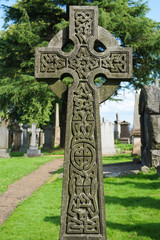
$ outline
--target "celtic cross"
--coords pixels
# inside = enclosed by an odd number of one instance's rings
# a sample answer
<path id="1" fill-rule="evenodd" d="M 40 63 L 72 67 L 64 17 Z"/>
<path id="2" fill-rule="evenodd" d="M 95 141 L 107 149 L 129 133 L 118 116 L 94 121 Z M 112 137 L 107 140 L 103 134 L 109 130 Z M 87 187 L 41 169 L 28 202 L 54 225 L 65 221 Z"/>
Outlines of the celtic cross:
<path id="1" fill-rule="evenodd" d="M 35 76 L 38 79 L 45 79 L 54 93 L 61 98 L 66 91 L 68 91 L 67 114 L 65 150 L 64 173 L 63 181 L 62 206 L 60 240 L 92 240 L 106 240 L 106 227 L 105 212 L 102 165 L 100 127 L 99 104 L 111 96 L 115 91 L 121 81 L 129 80 L 132 76 L 132 52 L 130 48 L 121 48 L 114 37 L 106 30 L 98 26 L 98 8 L 91 6 L 70 6 L 70 17 L 69 28 L 63 30 L 53 37 L 47 47 L 39 48 L 36 49 Z M 68 89 L 61 81 L 62 76 L 68 74 L 74 78 L 74 83 Z M 63 52 L 62 48 L 69 38 L 74 44 L 74 48 L 70 53 Z M 94 81 L 97 76 L 105 76 L 107 80 L 105 84 L 100 87 L 95 86 Z M 96 41 L 106 47 L 103 52 L 96 51 L 94 46 Z"/>

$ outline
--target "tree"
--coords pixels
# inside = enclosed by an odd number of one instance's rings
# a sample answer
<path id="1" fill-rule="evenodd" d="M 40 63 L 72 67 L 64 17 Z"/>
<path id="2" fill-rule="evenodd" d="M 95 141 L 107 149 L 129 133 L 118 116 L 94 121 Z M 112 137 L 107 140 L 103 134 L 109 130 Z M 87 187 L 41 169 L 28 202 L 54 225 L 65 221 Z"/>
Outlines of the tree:
<path id="1" fill-rule="evenodd" d="M 45 82 L 37 82 L 34 77 L 34 48 L 37 46 L 46 46 L 48 42 L 56 32 L 68 25 L 68 16 L 62 7 L 66 7 L 68 13 L 69 5 L 98 5 L 99 9 L 99 25 L 105 28 L 115 36 L 123 47 L 133 47 L 133 64 L 134 70 L 133 75 L 133 79 L 128 85 L 140 89 L 143 85 L 153 83 L 155 76 L 159 76 L 160 70 L 160 24 L 146 17 L 146 14 L 149 9 L 146 2 L 142 0 L 101 0 L 97 1 L 89 0 L 22 0 L 11 7 L 5 7 L 6 14 L 5 21 L 5 29 L 0 34 L 0 63 L 1 67 L 0 72 L 1 79 L 0 90 L 0 107 L 5 117 L 9 116 L 12 120 L 16 119 L 24 123 L 36 122 L 41 125 L 53 122 L 54 108 L 54 103 L 58 100 L 50 90 Z M 65 109 L 61 108 L 62 116 Z M 63 108 L 66 105 L 62 104 Z"/>
<path id="2" fill-rule="evenodd" d="M 53 123 L 53 118 L 55 101 L 59 101 L 56 97 L 49 89 L 47 84 L 42 82 L 37 82 L 34 77 L 34 48 L 37 46 L 46 46 L 53 35 L 55 33 L 60 29 L 59 24 L 63 22 L 64 11 L 48 0 L 44 5 L 44 1 L 20 1 L 12 7 L 6 7 L 5 30 L 0 33 L 0 66 L 1 64 L 0 73 L 1 78 L 0 97 L 0 107 L 2 111 L 2 115 L 6 118 L 8 118 L 12 121 L 17 120 L 23 123 L 30 123 L 35 122 L 39 125 L 44 125 L 48 123 Z M 57 17 L 51 19 L 50 14 Z M 9 21 L 13 21 L 11 25 L 7 25 Z"/>

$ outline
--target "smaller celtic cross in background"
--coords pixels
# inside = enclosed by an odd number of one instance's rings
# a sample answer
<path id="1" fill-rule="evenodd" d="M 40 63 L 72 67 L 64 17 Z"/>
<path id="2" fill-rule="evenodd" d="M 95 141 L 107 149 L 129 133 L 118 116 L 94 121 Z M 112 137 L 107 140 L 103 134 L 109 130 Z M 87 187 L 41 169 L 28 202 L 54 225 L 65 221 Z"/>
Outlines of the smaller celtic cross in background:
<path id="1" fill-rule="evenodd" d="M 43 156 L 43 154 L 41 154 L 41 150 L 37 148 L 39 147 L 37 146 L 36 141 L 36 134 L 40 132 L 40 129 L 38 128 L 36 128 L 36 123 L 33 123 L 31 128 L 28 128 L 28 132 L 31 132 L 31 141 L 28 151 L 27 149 L 27 153 L 23 156 L 28 157 L 34 157 Z"/>
<path id="2" fill-rule="evenodd" d="M 28 132 L 31 132 L 31 142 L 30 146 L 32 147 L 36 147 L 37 146 L 36 141 L 36 133 L 39 133 L 40 131 L 40 129 L 38 128 L 36 128 L 36 123 L 32 123 L 32 128 L 28 128 Z"/>

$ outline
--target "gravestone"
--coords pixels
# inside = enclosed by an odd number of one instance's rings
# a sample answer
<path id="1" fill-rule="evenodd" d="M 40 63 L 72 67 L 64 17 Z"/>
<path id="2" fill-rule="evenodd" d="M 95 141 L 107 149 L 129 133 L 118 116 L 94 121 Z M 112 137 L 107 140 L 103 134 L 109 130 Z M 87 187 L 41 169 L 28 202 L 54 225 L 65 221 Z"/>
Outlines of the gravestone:
<path id="1" fill-rule="evenodd" d="M 43 156 L 43 154 L 41 154 L 41 150 L 39 150 L 37 145 L 36 142 L 36 133 L 39 133 L 40 131 L 40 129 L 38 128 L 36 128 L 36 124 L 34 122 L 32 125 L 32 128 L 28 128 L 28 132 L 31 132 L 31 141 L 28 151 L 27 149 L 27 154 L 23 155 L 26 157 L 34 157 Z"/>
<path id="2" fill-rule="evenodd" d="M 141 154 L 142 164 L 147 166 L 150 167 L 154 166 L 156 167 L 160 165 L 160 91 L 159 87 L 155 86 L 143 86 L 145 87 L 141 90 L 139 102 L 139 112 L 140 116 L 141 134 Z"/>
<path id="3" fill-rule="evenodd" d="M 50 42 L 47 47 L 36 49 L 35 76 L 37 79 L 46 80 L 52 90 L 58 97 L 62 98 L 64 94 L 68 94 L 66 132 L 65 149 L 64 172 L 62 198 L 61 221 L 60 240 L 92 240 L 106 240 L 106 226 L 104 196 L 103 181 L 101 145 L 100 127 L 99 104 L 104 101 L 112 95 L 118 87 L 121 80 L 129 80 L 132 76 L 132 52 L 130 48 L 121 48 L 115 38 L 106 30 L 98 26 L 98 8 L 91 6 L 70 6 L 70 16 L 69 27 L 59 32 Z M 67 88 L 60 80 L 67 74 L 73 77 L 74 81 L 71 87 Z M 104 75 L 107 79 L 106 83 L 99 88 L 94 83 L 95 76 Z M 68 41 L 69 38 L 74 44 L 74 48 L 70 53 L 63 52 L 62 48 Z M 103 52 L 96 51 L 94 47 L 95 43 L 106 47 Z"/>
<path id="4" fill-rule="evenodd" d="M 121 143 L 130 143 L 130 134 L 129 127 L 130 123 L 126 121 L 124 121 L 120 123 L 120 128 L 121 128 L 120 132 L 120 136 L 119 141 Z"/>
<path id="5" fill-rule="evenodd" d="M 21 137 L 21 145 L 20 152 L 26 152 L 28 147 L 29 140 L 28 135 L 28 130 L 27 130 L 29 127 L 29 125 L 23 124 L 21 127 L 22 134 Z"/>
<path id="6" fill-rule="evenodd" d="M 54 127 L 48 126 L 46 126 L 42 129 L 44 129 L 44 141 L 43 148 L 46 149 L 52 149 L 54 144 L 53 128 Z"/>
<path id="7" fill-rule="evenodd" d="M 44 133 L 42 129 L 40 129 L 39 138 L 39 146 L 42 147 L 43 147 L 44 141 Z"/>
<path id="8" fill-rule="evenodd" d="M 119 116 L 117 112 L 116 115 L 116 120 L 114 122 L 114 139 L 117 140 L 120 138 L 120 132 L 121 130 L 120 125 L 121 121 L 119 120 Z"/>
<path id="9" fill-rule="evenodd" d="M 141 153 L 141 140 L 140 123 L 139 106 L 139 98 L 140 94 L 138 91 L 135 96 L 134 114 L 133 129 L 131 134 L 133 138 L 133 146 L 132 155 L 134 156 L 139 155 L 140 157 Z"/>
<path id="10" fill-rule="evenodd" d="M 59 145 L 60 143 L 60 134 L 59 119 L 59 105 L 60 104 L 56 103 L 56 109 L 55 113 L 56 111 L 55 118 L 55 128 L 54 141 L 54 145 Z"/>
<path id="11" fill-rule="evenodd" d="M 112 155 L 116 153 L 116 150 L 114 144 L 114 124 L 108 121 L 108 120 L 101 122 L 101 134 L 102 150 L 102 155 Z"/>
<path id="12" fill-rule="evenodd" d="M 18 122 L 15 122 L 13 125 L 12 129 L 13 135 L 13 140 L 12 147 L 11 151 L 19 151 L 21 147 L 21 139 L 22 131 Z"/>
<path id="13" fill-rule="evenodd" d="M 8 151 L 9 137 L 9 132 L 6 124 L 4 124 L 6 123 L 2 121 L 0 127 L 0 158 L 10 158 L 9 149 Z"/>

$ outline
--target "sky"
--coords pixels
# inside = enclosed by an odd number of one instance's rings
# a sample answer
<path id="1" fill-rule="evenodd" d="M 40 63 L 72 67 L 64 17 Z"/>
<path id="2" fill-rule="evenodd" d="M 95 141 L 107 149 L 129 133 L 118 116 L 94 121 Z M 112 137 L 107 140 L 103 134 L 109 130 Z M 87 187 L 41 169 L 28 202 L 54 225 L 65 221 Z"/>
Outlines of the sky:
<path id="1" fill-rule="evenodd" d="M 120 91 L 118 98 L 120 98 L 124 100 L 122 101 L 117 102 L 113 101 L 108 101 L 108 100 L 104 103 L 100 105 L 100 113 L 101 119 L 104 118 L 105 120 L 109 120 L 110 122 L 114 123 L 114 122 L 116 118 L 116 113 L 120 114 L 119 115 L 119 119 L 122 121 L 126 120 L 127 121 L 132 125 L 130 125 L 132 128 L 133 124 L 134 106 L 135 95 L 135 91 L 131 90 Z M 147 17 L 148 17 L 156 21 L 160 22 L 160 0 L 148 0 L 148 4 L 150 9 L 151 9 L 147 15 Z M 3 0 L 0 0 L 0 4 L 2 4 L 10 6 L 17 2 L 16 0 L 11 0 L 7 1 Z M 0 9 L 0 30 L 1 30 L 4 23 L 3 19 L 4 15 L 3 9 L 1 7 Z"/>

